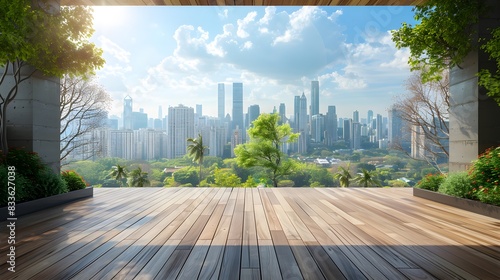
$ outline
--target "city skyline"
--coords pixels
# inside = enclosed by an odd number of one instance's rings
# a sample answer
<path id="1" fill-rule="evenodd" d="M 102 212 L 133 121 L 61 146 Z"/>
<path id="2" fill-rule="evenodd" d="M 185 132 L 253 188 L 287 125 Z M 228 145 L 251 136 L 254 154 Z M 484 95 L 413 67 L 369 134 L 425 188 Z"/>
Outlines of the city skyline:
<path id="1" fill-rule="evenodd" d="M 336 106 L 338 116 L 350 116 L 354 110 L 364 112 L 370 109 L 385 115 L 395 96 L 404 92 L 404 83 L 410 74 L 407 64 L 408 50 L 397 50 L 390 38 L 390 30 L 398 28 L 402 22 L 414 23 L 411 7 L 95 7 L 95 34 L 91 40 L 104 50 L 104 57 L 107 62 L 103 69 L 97 71 L 98 82 L 109 92 L 114 101 L 109 114 L 121 117 L 123 109 L 122 99 L 128 95 L 134 100 L 134 112 L 142 108 L 149 117 L 155 117 L 160 105 L 166 108 L 181 104 L 193 108 L 198 104 L 203 104 L 204 115 L 216 117 L 220 106 L 218 102 L 218 88 L 220 82 L 225 84 L 225 114 L 232 112 L 232 82 L 241 82 L 244 86 L 243 112 L 252 104 L 259 104 L 261 112 L 270 112 L 284 103 L 290 117 L 294 96 L 304 93 L 310 101 L 311 81 L 319 81 L 319 112 L 325 114 L 331 105 Z M 123 36 L 121 30 L 127 30 L 127 36 Z"/>

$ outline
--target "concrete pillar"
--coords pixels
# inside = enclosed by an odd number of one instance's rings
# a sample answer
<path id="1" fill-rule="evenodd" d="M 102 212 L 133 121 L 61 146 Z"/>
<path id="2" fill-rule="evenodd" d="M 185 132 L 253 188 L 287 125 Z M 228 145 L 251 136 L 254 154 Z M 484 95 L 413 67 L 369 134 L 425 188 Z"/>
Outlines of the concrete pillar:
<path id="1" fill-rule="evenodd" d="M 450 135 L 450 149 L 449 166 L 450 172 L 466 170 L 479 154 L 483 153 L 487 148 L 500 145 L 500 106 L 489 97 L 488 97 L 484 88 L 478 86 L 478 79 L 476 75 L 480 69 L 495 69 L 495 63 L 489 60 L 487 54 L 480 50 L 472 52 L 466 57 L 464 62 L 458 67 L 453 68 L 450 72 L 450 125 L 449 129 Z M 477 27 L 480 38 L 490 38 L 491 29 L 500 26 L 500 14 L 493 12 L 485 14 L 481 14 Z M 500 10 L 500 3 L 496 0 L 486 0 L 489 6 L 488 11 L 496 11 Z"/>
<path id="2" fill-rule="evenodd" d="M 60 169 L 60 112 L 59 108 L 60 92 L 60 79 L 46 77 L 37 72 L 33 76 L 20 84 L 19 91 L 16 97 L 9 105 L 7 109 L 7 130 L 9 147 L 21 147 L 29 151 L 38 153 L 41 157 L 55 172 L 59 173 Z M 7 77 L 2 87 L 2 91 L 10 87 L 13 83 L 12 75 Z M 24 75 L 33 70 L 30 66 L 30 69 L 25 69 Z"/>

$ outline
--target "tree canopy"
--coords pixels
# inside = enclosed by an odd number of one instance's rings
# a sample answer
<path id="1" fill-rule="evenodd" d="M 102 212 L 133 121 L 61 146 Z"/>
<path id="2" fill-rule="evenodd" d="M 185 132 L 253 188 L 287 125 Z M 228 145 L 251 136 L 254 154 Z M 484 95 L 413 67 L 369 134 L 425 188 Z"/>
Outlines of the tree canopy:
<path id="1" fill-rule="evenodd" d="M 0 132 L 1 148 L 4 154 L 8 153 L 6 121 L 8 105 L 14 100 L 18 92 L 19 84 L 27 80 L 37 71 L 47 76 L 61 77 L 65 74 L 75 76 L 80 75 L 93 74 L 95 70 L 103 66 L 102 50 L 89 41 L 93 33 L 91 8 L 82 5 L 74 6 L 63 6 L 56 10 L 42 7 L 32 7 L 30 0 L 13 1 L 9 0 L 0 0 L 0 66 L 2 73 L 0 73 L 0 85 L 9 84 L 9 88 L 5 86 L 0 94 Z M 43 1 L 39 1 L 43 7 Z"/>
<path id="2" fill-rule="evenodd" d="M 460 65 L 470 52 L 481 49 L 485 51 L 496 64 L 496 68 L 493 72 L 488 69 L 480 69 L 478 74 L 479 78 L 479 84 L 487 90 L 487 94 L 500 104 L 500 27 L 490 30 L 492 38 L 481 38 L 477 26 L 480 14 L 485 14 L 491 11 L 488 7 L 485 0 L 430 0 L 415 7 L 415 18 L 419 23 L 414 26 L 406 23 L 402 24 L 401 28 L 392 32 L 392 38 L 398 48 L 408 47 L 410 51 L 409 64 L 412 70 L 421 70 L 423 82 L 440 79 L 442 72 L 448 68 Z"/>
<path id="3" fill-rule="evenodd" d="M 279 179 L 283 176 L 289 174 L 293 171 L 294 161 L 288 158 L 282 151 L 282 146 L 286 143 L 293 143 L 299 138 L 299 133 L 293 133 L 289 124 L 279 124 L 279 114 L 262 114 L 252 123 L 252 127 L 247 130 L 250 137 L 249 143 L 241 144 L 235 148 L 235 152 L 238 165 L 246 168 L 250 167 L 259 166 L 267 168 L 269 176 L 273 183 L 274 187 L 277 187 Z"/>

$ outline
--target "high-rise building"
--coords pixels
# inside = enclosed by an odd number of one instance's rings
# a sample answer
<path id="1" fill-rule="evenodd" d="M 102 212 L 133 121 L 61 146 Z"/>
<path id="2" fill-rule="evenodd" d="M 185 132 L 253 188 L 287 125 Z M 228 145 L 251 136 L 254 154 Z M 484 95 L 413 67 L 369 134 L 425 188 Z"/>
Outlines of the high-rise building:
<path id="1" fill-rule="evenodd" d="M 252 122 L 258 118 L 260 114 L 260 109 L 259 105 L 252 105 L 248 107 L 248 127 L 250 127 L 252 126 Z"/>
<path id="2" fill-rule="evenodd" d="M 131 97 L 127 95 L 124 99 L 124 108 L 123 115 L 124 129 L 132 129 L 133 127 L 132 105 L 132 99 Z"/>
<path id="3" fill-rule="evenodd" d="M 361 124 L 358 122 L 354 122 L 352 123 L 351 140 L 351 149 L 356 150 L 361 148 Z"/>
<path id="4" fill-rule="evenodd" d="M 287 120 L 286 115 L 286 110 L 285 103 L 280 103 L 279 108 L 279 113 L 280 119 L 279 123 L 281 124 L 286 123 Z"/>
<path id="5" fill-rule="evenodd" d="M 303 153 L 307 152 L 309 132 L 307 122 L 308 118 L 307 113 L 307 99 L 303 92 L 302 96 L 295 96 L 294 103 L 294 114 L 295 132 L 299 132 L 300 134 L 297 145 L 296 144 L 297 149 L 295 149 L 298 153 Z"/>
<path id="6" fill-rule="evenodd" d="M 337 124 L 337 120 L 336 107 L 334 106 L 328 106 L 328 110 L 326 115 L 325 124 L 325 130 L 326 134 L 325 137 L 325 143 L 327 146 L 331 146 L 336 142 L 338 138 L 337 133 L 338 126 Z"/>
<path id="7" fill-rule="evenodd" d="M 352 140 L 351 138 L 352 124 L 352 119 L 347 119 L 346 117 L 343 122 L 343 138 L 346 144 L 350 147 L 350 144 Z"/>
<path id="8" fill-rule="evenodd" d="M 158 109 L 158 119 L 162 120 L 161 119 L 163 118 L 162 108 L 161 104 Z"/>
<path id="9" fill-rule="evenodd" d="M 319 114 L 319 81 L 311 81 L 311 108 L 310 113 L 311 117 Z"/>
<path id="10" fill-rule="evenodd" d="M 382 115 L 378 114 L 377 113 L 376 120 L 376 140 L 378 141 L 383 139 L 384 137 L 384 131 L 383 120 Z"/>
<path id="11" fill-rule="evenodd" d="M 187 138 L 195 138 L 194 127 L 194 109 L 183 105 L 179 105 L 176 107 L 169 107 L 168 112 L 168 137 L 167 158 L 176 158 L 181 157 L 185 155 L 187 151 Z"/>
<path id="12" fill-rule="evenodd" d="M 142 108 L 139 112 L 132 112 L 132 128 L 133 130 L 137 130 L 143 128 L 148 128 L 148 117 L 146 113 L 145 114 Z M 151 123 L 151 127 L 153 124 L 154 123 Z"/>
<path id="13" fill-rule="evenodd" d="M 353 123 L 359 123 L 359 113 L 356 109 L 353 113 Z"/>
<path id="14" fill-rule="evenodd" d="M 370 128 L 374 128 L 372 126 L 373 115 L 373 111 L 372 110 L 368 110 L 367 117 L 367 124 Z"/>
<path id="15" fill-rule="evenodd" d="M 242 130 L 245 128 L 244 123 L 243 102 L 243 84 L 241 83 L 233 83 L 233 98 L 232 119 L 232 128 L 233 130 L 237 128 L 237 127 Z M 243 142 L 245 138 L 244 133 L 240 133 L 242 134 Z"/>
<path id="16" fill-rule="evenodd" d="M 312 140 L 317 143 L 321 143 L 323 141 L 325 128 L 324 127 L 325 122 L 325 118 L 323 114 L 318 114 L 313 116 L 312 115 L 311 126 L 311 136 Z"/>
<path id="17" fill-rule="evenodd" d="M 397 110 L 397 109 L 393 107 L 388 110 L 388 143 L 389 147 L 394 147 L 399 146 L 410 153 L 410 141 L 411 139 L 408 127 L 406 126 L 404 121 L 402 118 L 401 111 Z"/>
<path id="18" fill-rule="evenodd" d="M 224 83 L 219 83 L 218 86 L 218 116 L 219 120 L 223 120 L 225 117 L 225 87 Z"/>
<path id="19" fill-rule="evenodd" d="M 196 117 L 199 118 L 203 116 L 202 108 L 202 104 L 196 104 Z"/>

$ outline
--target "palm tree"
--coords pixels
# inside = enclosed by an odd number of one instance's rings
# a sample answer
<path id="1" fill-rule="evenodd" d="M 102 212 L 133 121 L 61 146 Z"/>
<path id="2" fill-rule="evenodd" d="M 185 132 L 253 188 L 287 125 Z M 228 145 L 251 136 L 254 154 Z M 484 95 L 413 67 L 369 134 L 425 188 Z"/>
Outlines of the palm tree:
<path id="1" fill-rule="evenodd" d="M 375 178 L 377 174 L 374 174 L 374 171 L 369 171 L 363 168 L 361 172 L 357 174 L 353 181 L 364 187 L 375 186 L 381 186 L 381 183 Z"/>
<path id="2" fill-rule="evenodd" d="M 349 170 L 350 168 L 350 163 L 348 163 L 347 167 L 342 167 L 341 165 L 338 169 L 338 172 L 333 175 L 334 179 L 339 180 L 341 188 L 342 187 L 349 187 L 349 184 L 352 177 Z"/>
<path id="3" fill-rule="evenodd" d="M 130 172 L 128 179 L 128 183 L 130 187 L 143 187 L 148 186 L 150 185 L 150 181 L 148 179 L 148 173 L 142 171 L 141 167 L 137 167 L 137 168 Z"/>
<path id="4" fill-rule="evenodd" d="M 125 181 L 127 177 L 127 171 L 125 166 L 122 166 L 118 164 L 116 166 L 112 166 L 112 168 L 108 176 L 119 182 L 120 182 L 120 186 L 122 187 L 125 185 Z"/>
<path id="5" fill-rule="evenodd" d="M 203 146 L 203 140 L 201 134 L 198 134 L 198 135 L 197 139 L 189 138 L 186 140 L 190 143 L 187 148 L 189 156 L 190 157 L 192 158 L 193 162 L 197 162 L 199 165 L 200 170 L 199 173 L 199 185 L 200 185 L 202 178 L 202 167 L 204 155 L 207 148 L 206 146 Z"/>

